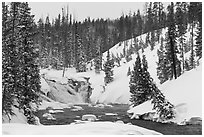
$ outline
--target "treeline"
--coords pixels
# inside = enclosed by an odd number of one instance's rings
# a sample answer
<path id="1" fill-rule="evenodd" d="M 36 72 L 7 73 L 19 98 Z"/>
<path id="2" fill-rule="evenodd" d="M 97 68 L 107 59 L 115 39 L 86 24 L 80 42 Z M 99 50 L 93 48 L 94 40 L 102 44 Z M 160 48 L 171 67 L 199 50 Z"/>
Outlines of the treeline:
<path id="1" fill-rule="evenodd" d="M 166 14 L 164 10 L 163 4 L 160 2 L 155 2 L 153 3 L 149 3 L 145 14 L 141 14 L 139 9 L 137 12 L 130 13 L 127 15 L 122 14 L 120 18 L 113 20 L 105 19 L 92 19 L 88 18 L 81 22 L 75 20 L 68 10 L 63 8 L 62 10 L 62 14 L 59 14 L 57 18 L 50 20 L 49 16 L 46 17 L 45 22 L 41 19 L 37 22 L 36 29 L 38 30 L 38 34 L 35 40 L 35 44 L 38 44 L 40 48 L 40 67 L 45 68 L 51 66 L 56 69 L 62 69 L 62 67 L 69 67 L 73 66 L 77 68 L 78 64 L 85 64 L 79 62 L 81 57 L 76 54 L 83 54 L 83 61 L 87 62 L 99 56 L 117 43 L 140 35 L 147 32 L 160 29 L 165 27 L 166 21 Z"/>
<path id="2" fill-rule="evenodd" d="M 102 53 L 106 51 L 119 42 L 135 37 L 148 32 L 145 42 L 146 45 L 150 44 L 152 51 L 154 48 L 155 42 L 160 40 L 161 30 L 163 28 L 168 27 L 169 23 L 168 16 L 166 10 L 161 2 L 150 2 L 146 4 L 145 9 L 145 13 L 141 14 L 140 10 L 137 10 L 137 12 L 131 12 L 127 15 L 122 14 L 120 18 L 113 20 L 105 19 L 92 19 L 88 18 L 81 22 L 75 20 L 68 10 L 63 8 L 62 13 L 57 16 L 54 20 L 50 20 L 49 16 L 46 17 L 45 22 L 41 19 L 37 22 L 36 27 L 38 31 L 38 35 L 35 39 L 35 44 L 38 44 L 40 48 L 40 65 L 42 68 L 46 68 L 50 66 L 56 69 L 61 69 L 64 67 L 71 67 L 73 66 L 77 68 L 82 64 L 85 68 L 86 63 L 95 58 L 101 57 Z M 187 24 L 191 23 L 196 18 L 192 18 L 192 13 L 191 6 L 192 4 L 184 2 L 180 3 L 178 2 L 175 7 L 179 7 L 177 13 L 173 15 L 175 19 L 175 25 L 178 25 L 179 29 L 186 29 Z M 83 59 L 78 59 L 82 56 L 78 56 L 79 52 L 83 57 Z"/>

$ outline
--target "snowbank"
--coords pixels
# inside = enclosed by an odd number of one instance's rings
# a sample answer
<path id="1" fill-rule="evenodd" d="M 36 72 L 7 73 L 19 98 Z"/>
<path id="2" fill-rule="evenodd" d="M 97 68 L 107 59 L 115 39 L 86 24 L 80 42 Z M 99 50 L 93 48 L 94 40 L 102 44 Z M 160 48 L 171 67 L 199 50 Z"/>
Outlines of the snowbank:
<path id="1" fill-rule="evenodd" d="M 3 115 L 2 118 L 2 123 L 20 123 L 27 124 L 27 118 L 24 116 L 23 111 L 22 109 L 22 111 L 17 108 L 13 106 L 12 105 L 12 109 L 15 114 L 16 115 Z"/>
<path id="2" fill-rule="evenodd" d="M 2 127 L 2 133 L 5 135 L 160 135 L 162 134 L 155 131 L 132 125 L 126 124 L 117 123 L 109 122 L 86 122 L 88 123 L 78 124 L 65 125 L 47 126 L 40 126 L 21 124 L 3 124 Z"/>
<path id="3" fill-rule="evenodd" d="M 189 120 L 192 117 L 201 117 L 202 119 L 202 62 L 197 68 L 188 72 L 186 72 L 175 80 L 169 81 L 164 83 L 161 87 L 161 89 L 168 100 L 175 105 L 176 109 L 176 116 L 177 116 L 175 120 L 177 123 L 185 120 Z"/>

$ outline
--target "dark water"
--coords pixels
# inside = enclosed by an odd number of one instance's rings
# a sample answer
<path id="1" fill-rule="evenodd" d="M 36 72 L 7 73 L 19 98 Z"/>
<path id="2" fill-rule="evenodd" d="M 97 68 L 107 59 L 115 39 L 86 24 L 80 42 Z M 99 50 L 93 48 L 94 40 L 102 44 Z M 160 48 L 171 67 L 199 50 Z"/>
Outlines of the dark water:
<path id="1" fill-rule="evenodd" d="M 64 113 L 58 113 L 52 114 L 55 119 L 56 117 L 56 120 L 49 120 L 41 115 L 45 114 L 49 111 L 47 110 L 41 110 L 34 114 L 39 117 L 41 124 L 46 125 L 64 125 L 69 124 L 75 122 L 75 120 L 81 120 L 82 116 L 86 114 L 92 114 L 96 116 L 97 117 L 97 121 L 112 121 L 110 122 L 123 121 L 124 123 L 128 123 L 149 129 L 154 130 L 163 134 L 170 135 L 201 135 L 202 133 L 202 126 L 200 125 L 189 125 L 181 126 L 174 124 L 166 124 L 158 123 L 150 121 L 142 120 L 135 120 L 137 119 L 132 120 L 128 117 L 127 112 L 127 111 L 129 107 L 128 105 L 115 104 L 111 106 L 113 107 L 107 106 L 103 108 L 95 107 L 91 107 L 87 105 L 76 105 L 74 106 L 79 106 L 83 108 L 83 110 L 73 111 L 74 107 L 68 108 L 63 109 Z M 108 113 L 112 113 L 116 115 L 106 115 Z"/>

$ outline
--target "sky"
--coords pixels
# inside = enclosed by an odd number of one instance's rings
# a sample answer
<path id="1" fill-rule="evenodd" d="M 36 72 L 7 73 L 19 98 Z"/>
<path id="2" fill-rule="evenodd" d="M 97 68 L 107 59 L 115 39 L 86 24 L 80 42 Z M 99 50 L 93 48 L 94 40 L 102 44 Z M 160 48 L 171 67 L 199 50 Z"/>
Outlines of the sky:
<path id="1" fill-rule="evenodd" d="M 58 16 L 59 13 L 62 13 L 62 8 L 65 8 L 65 10 L 68 5 L 69 9 L 69 13 L 73 14 L 74 15 L 76 20 L 81 21 L 82 21 L 86 18 L 89 17 L 92 19 L 101 18 L 108 19 L 106 18 L 114 19 L 118 18 L 123 14 L 121 13 L 129 14 L 130 11 L 134 12 L 135 11 L 136 13 L 139 8 L 142 14 L 144 7 L 145 3 L 143 2 L 68 2 L 29 2 L 29 6 L 31 7 L 31 13 L 35 15 L 35 21 L 38 21 L 42 16 L 44 20 L 48 14 L 51 20 L 52 19 Z"/>

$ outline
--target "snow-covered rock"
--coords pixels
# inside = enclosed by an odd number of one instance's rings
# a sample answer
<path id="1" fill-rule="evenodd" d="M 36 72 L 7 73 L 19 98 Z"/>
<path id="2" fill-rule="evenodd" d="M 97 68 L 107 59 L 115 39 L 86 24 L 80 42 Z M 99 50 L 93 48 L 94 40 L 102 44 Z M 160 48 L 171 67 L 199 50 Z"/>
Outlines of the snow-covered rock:
<path id="1" fill-rule="evenodd" d="M 74 107 L 70 110 L 73 111 L 79 111 L 84 109 L 80 106 L 72 106 Z"/>
<path id="2" fill-rule="evenodd" d="M 46 114 L 43 114 L 43 117 L 47 118 L 49 120 L 56 120 L 56 118 L 54 118 L 52 114 L 48 113 L 44 113 Z"/>
<path id="3" fill-rule="evenodd" d="M 73 77 L 74 76 L 68 77 L 62 77 L 58 75 L 58 71 L 54 70 L 48 70 L 44 72 L 41 72 L 41 89 L 44 95 L 55 101 L 57 101 L 63 103 L 82 103 L 89 102 L 89 98 L 91 95 L 91 89 L 90 84 L 88 81 L 89 78 L 85 77 L 81 77 L 77 76 Z"/>
<path id="4" fill-rule="evenodd" d="M 52 114 L 57 113 L 63 113 L 65 111 L 61 110 L 49 110 L 48 112 Z"/>
<path id="5" fill-rule="evenodd" d="M 87 115 L 83 115 L 82 118 L 83 121 L 87 121 L 85 120 L 93 122 L 97 120 L 97 117 L 95 115 L 91 114 L 85 114 Z"/>

